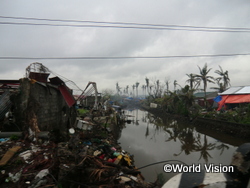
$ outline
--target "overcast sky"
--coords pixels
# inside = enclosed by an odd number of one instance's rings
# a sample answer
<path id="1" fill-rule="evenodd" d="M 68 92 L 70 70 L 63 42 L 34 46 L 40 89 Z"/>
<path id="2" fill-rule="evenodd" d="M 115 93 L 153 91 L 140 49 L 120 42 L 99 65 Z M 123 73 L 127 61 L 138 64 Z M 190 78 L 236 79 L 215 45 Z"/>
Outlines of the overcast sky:
<path id="1" fill-rule="evenodd" d="M 171 56 L 184 56 L 230 54 L 245 54 L 250 53 L 250 0 L 237 1 L 233 0 L 208 0 L 204 1 L 192 0 L 128 0 L 124 1 L 110 0 L 97 0 L 93 1 L 79 0 L 64 1 L 60 0 L 47 1 L 41 0 L 12 1 L 1 1 L 0 16 L 9 17 L 22 17 L 29 18 L 71 20 L 103 22 L 114 22 L 167 25 L 194 26 L 191 28 L 179 27 L 180 30 L 148 29 L 137 27 L 150 27 L 141 25 L 121 25 L 109 24 L 110 27 L 87 27 L 65 26 L 31 25 L 5 24 L 6 22 L 15 23 L 33 23 L 59 25 L 72 25 L 81 24 L 94 25 L 94 23 L 63 22 L 4 18 L 0 18 L 0 57 L 112 57 L 148 57 Z M 54 72 L 74 81 L 78 86 L 84 89 L 89 81 L 96 82 L 99 91 L 108 88 L 115 90 L 116 81 L 123 88 L 129 85 L 130 89 L 136 82 L 140 83 L 139 88 L 144 84 L 146 76 L 152 81 L 158 79 L 163 84 L 165 80 L 170 80 L 170 89 L 173 89 L 173 83 L 175 79 L 181 86 L 185 86 L 187 78 L 186 74 L 199 74 L 198 66 L 203 67 L 205 63 L 211 68 L 210 75 L 216 77 L 214 71 L 219 69 L 219 64 L 224 71 L 228 70 L 232 86 L 250 85 L 250 55 L 244 55 L 225 57 L 202 57 L 142 58 L 102 59 L 0 59 L 0 79 L 19 79 L 25 75 L 25 70 L 32 62 L 40 62 Z M 227 28 L 227 31 L 211 31 L 211 27 Z M 229 28 L 248 28 L 248 32 L 237 32 L 241 29 L 228 29 Z M 118 28 L 112 26 L 132 26 L 138 28 Z M 198 29 L 194 27 L 209 27 L 205 30 Z M 98 26 L 104 24 L 98 22 Z"/>

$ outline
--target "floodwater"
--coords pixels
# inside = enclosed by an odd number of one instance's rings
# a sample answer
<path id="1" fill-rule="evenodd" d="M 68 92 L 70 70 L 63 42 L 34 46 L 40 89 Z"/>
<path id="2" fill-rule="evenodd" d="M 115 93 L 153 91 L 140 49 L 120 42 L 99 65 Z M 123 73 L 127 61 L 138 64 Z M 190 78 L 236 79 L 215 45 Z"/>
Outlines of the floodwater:
<path id="1" fill-rule="evenodd" d="M 163 161 L 170 161 L 158 164 L 157 164 L 140 169 L 146 181 L 154 182 L 156 180 L 157 176 L 162 177 L 164 182 L 168 180 L 177 173 L 165 173 L 162 167 L 166 164 L 175 164 L 179 162 L 170 160 L 177 160 L 191 166 L 192 164 L 199 165 L 203 168 L 205 164 L 226 165 L 230 164 L 232 155 L 238 146 L 246 141 L 220 134 L 205 130 L 196 130 L 191 123 L 169 117 L 162 119 L 142 110 L 136 109 L 133 110 L 126 110 L 125 113 L 131 121 L 131 124 L 127 123 L 121 127 L 116 132 L 116 136 L 122 148 L 134 156 L 135 164 L 137 168 L 143 167 L 147 165 Z"/>

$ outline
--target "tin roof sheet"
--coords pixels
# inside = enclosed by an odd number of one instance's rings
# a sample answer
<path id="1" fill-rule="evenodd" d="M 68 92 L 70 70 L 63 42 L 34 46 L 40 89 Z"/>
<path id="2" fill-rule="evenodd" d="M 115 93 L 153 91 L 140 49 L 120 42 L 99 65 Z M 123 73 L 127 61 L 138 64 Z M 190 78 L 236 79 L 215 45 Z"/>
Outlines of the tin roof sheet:
<path id="1" fill-rule="evenodd" d="M 236 92 L 234 93 L 237 94 L 250 94 L 250 86 L 245 86 L 243 87 L 239 90 Z"/>
<path id="2" fill-rule="evenodd" d="M 250 86 L 234 86 L 236 87 L 231 87 L 225 91 L 221 93 L 218 94 L 220 95 L 226 95 L 241 94 L 250 94 Z"/>

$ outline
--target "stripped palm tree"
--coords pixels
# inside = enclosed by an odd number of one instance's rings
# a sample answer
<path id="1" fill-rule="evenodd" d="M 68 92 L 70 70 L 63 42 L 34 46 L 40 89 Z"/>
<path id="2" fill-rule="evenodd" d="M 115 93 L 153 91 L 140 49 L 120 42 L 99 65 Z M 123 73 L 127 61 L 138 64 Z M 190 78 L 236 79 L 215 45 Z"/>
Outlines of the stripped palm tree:
<path id="1" fill-rule="evenodd" d="M 121 90 L 121 86 L 120 88 L 118 81 L 116 84 L 117 95 L 118 94 L 119 95 Z"/>
<path id="2" fill-rule="evenodd" d="M 136 97 L 138 97 L 138 90 L 139 82 L 137 82 L 135 83 L 136 91 Z"/>
<path id="3" fill-rule="evenodd" d="M 170 81 L 169 80 L 165 80 L 166 88 L 166 92 L 169 93 L 169 87 Z"/>
<path id="4" fill-rule="evenodd" d="M 126 87 L 126 92 L 128 95 L 128 90 L 129 86 L 128 84 Z"/>
<path id="5" fill-rule="evenodd" d="M 158 80 L 156 81 L 155 90 L 155 95 L 156 99 L 157 97 L 161 97 L 159 96 L 161 92 L 160 91 L 160 81 Z"/>
<path id="6" fill-rule="evenodd" d="M 146 95 L 146 91 L 145 93 L 146 89 L 146 85 L 142 85 L 142 91 L 144 92 L 142 92 L 145 98 Z"/>
<path id="7" fill-rule="evenodd" d="M 218 86 L 219 87 L 210 87 L 210 89 L 214 89 L 218 91 L 219 93 L 223 93 L 221 92 L 225 91 L 223 84 L 223 83 L 220 82 L 221 78 L 216 78 L 215 80 Z"/>
<path id="8" fill-rule="evenodd" d="M 133 93 L 133 97 L 135 97 L 134 92 L 134 90 L 136 86 L 134 84 L 132 85 Z"/>
<path id="9" fill-rule="evenodd" d="M 188 82 L 191 90 L 196 89 L 198 86 L 199 88 L 200 83 L 200 79 L 196 77 L 195 76 L 195 75 L 191 73 L 192 74 L 185 74 L 190 78 L 185 82 Z"/>
<path id="10" fill-rule="evenodd" d="M 214 79 L 213 77 L 208 75 L 208 74 L 212 68 L 208 69 L 207 64 L 207 62 L 202 69 L 198 66 L 200 72 L 199 76 L 197 73 L 195 76 L 195 78 L 197 78 L 201 80 L 203 82 L 204 96 L 205 107 L 207 108 L 206 92 L 208 82 L 210 83 L 214 83 Z"/>
<path id="11" fill-rule="evenodd" d="M 173 82 L 174 86 L 174 91 L 176 91 L 176 89 L 177 85 L 181 87 L 178 83 L 177 80 L 174 80 L 174 84 Z"/>
<path id="12" fill-rule="evenodd" d="M 220 76 L 218 79 L 223 81 L 223 90 L 224 92 L 229 85 L 230 87 L 230 81 L 228 73 L 228 71 L 225 71 L 225 73 L 220 65 L 219 66 L 220 70 L 217 70 L 214 72 Z"/>
<path id="13" fill-rule="evenodd" d="M 148 91 L 149 87 L 149 79 L 147 77 L 145 78 L 147 91 L 149 94 L 149 89 Z"/>

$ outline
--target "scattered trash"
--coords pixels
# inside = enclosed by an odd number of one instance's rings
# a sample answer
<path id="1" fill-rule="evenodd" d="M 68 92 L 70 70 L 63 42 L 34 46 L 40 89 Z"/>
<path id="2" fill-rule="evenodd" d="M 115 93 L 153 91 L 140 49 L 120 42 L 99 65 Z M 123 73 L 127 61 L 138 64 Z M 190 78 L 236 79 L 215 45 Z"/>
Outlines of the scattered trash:
<path id="1" fill-rule="evenodd" d="M 18 182 L 21 176 L 21 172 L 17 172 L 15 175 L 11 173 L 9 173 L 9 180 L 15 183 Z"/>
<path id="2" fill-rule="evenodd" d="M 25 151 L 19 154 L 20 157 L 24 159 L 23 160 L 27 163 L 29 163 L 28 159 L 30 159 L 32 155 L 32 151 L 30 150 L 26 150 L 28 151 Z"/>
<path id="3" fill-rule="evenodd" d="M 5 142 L 11 139 L 7 138 L 2 138 L 1 137 L 0 142 Z"/>
<path id="4" fill-rule="evenodd" d="M 35 177 L 35 179 L 40 178 L 41 179 L 49 174 L 49 170 L 48 169 L 44 169 L 40 171 Z"/>
<path id="5" fill-rule="evenodd" d="M 141 173 L 134 165 L 134 160 L 132 155 L 122 149 L 117 142 L 112 131 L 112 127 L 118 127 L 123 125 L 127 120 L 120 106 L 116 105 L 111 106 L 107 100 L 104 106 L 98 99 L 98 94 L 95 82 L 90 82 L 76 102 L 72 97 L 71 91 L 66 86 L 65 82 L 58 77 L 52 78 L 48 83 L 48 77 L 51 71 L 39 63 L 34 63 L 26 69 L 28 77 L 21 84 L 25 83 L 33 88 L 37 84 L 45 88 L 46 97 L 55 96 L 52 91 L 53 87 L 47 86 L 54 83 L 62 94 L 66 105 L 60 107 L 59 112 L 63 116 L 58 116 L 58 122 L 59 126 L 54 130 L 41 114 L 37 113 L 37 108 L 42 109 L 52 117 L 51 109 L 43 108 L 43 102 L 36 100 L 36 96 L 25 95 L 34 100 L 22 99 L 23 103 L 21 106 L 28 106 L 24 110 L 24 124 L 18 132 L 0 132 L 0 154 L 1 158 L 0 163 L 1 170 L 0 177 L 0 187 L 27 187 L 31 188 L 44 187 L 104 187 L 137 188 L 141 187 L 150 188 L 156 187 L 153 183 L 145 182 Z M 80 109 L 80 107 L 72 106 L 78 101 L 80 105 L 84 105 L 88 96 L 93 90 L 95 94 L 93 107 L 88 109 L 88 113 L 85 113 L 78 117 L 77 121 L 71 121 L 71 112 L 75 109 Z M 38 98 L 43 98 L 41 92 L 34 92 L 39 95 Z M 44 125 L 40 126 L 40 121 L 45 121 Z M 11 139 L 11 135 L 15 134 L 15 139 Z M 65 126 L 60 127 L 62 122 Z M 90 91 L 86 90 L 90 86 Z M 64 123 L 61 118 L 66 120 Z"/>
<path id="6" fill-rule="evenodd" d="M 76 131 L 72 128 L 70 128 L 69 131 L 70 134 L 74 134 L 75 132 Z"/>

